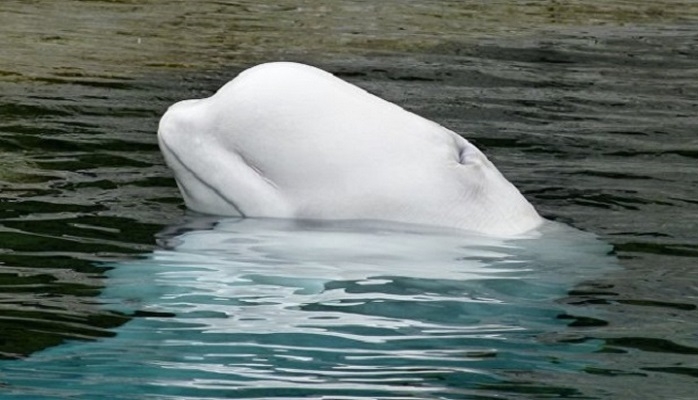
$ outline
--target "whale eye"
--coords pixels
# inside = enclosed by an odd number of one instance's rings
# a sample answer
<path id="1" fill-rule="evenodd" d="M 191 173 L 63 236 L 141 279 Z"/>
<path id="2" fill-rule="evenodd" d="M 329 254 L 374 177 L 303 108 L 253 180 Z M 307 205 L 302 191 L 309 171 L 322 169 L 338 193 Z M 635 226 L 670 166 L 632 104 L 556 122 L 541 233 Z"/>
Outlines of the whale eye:
<path id="1" fill-rule="evenodd" d="M 474 146 L 468 142 L 464 140 L 457 140 L 458 160 L 460 164 L 464 165 L 472 161 L 475 152 L 474 150 Z"/>
<path id="2" fill-rule="evenodd" d="M 464 146 L 459 146 L 458 151 L 458 162 L 461 164 L 465 164 L 467 156 L 466 157 L 467 148 Z"/>
<path id="3" fill-rule="evenodd" d="M 458 153 L 457 155 L 459 164 L 468 166 L 485 165 L 487 164 L 486 157 L 477 147 L 462 137 L 458 136 L 456 139 L 455 144 Z"/>

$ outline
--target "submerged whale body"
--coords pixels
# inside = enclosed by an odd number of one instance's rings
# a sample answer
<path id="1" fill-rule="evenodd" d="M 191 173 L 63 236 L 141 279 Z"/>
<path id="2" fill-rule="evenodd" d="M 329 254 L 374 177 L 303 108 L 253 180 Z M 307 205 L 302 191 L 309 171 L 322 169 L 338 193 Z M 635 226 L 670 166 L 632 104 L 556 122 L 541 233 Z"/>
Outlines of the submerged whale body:
<path id="1" fill-rule="evenodd" d="M 534 381 L 550 382 L 556 375 L 564 383 L 588 366 L 598 366 L 598 357 L 583 361 L 582 354 L 601 351 L 599 340 L 569 340 L 566 316 L 593 313 L 588 307 L 571 306 L 557 300 L 568 295 L 571 286 L 617 268 L 614 258 L 608 256 L 611 246 L 586 233 L 548 220 L 531 235 L 503 238 L 452 229 L 381 221 L 297 221 L 288 219 L 193 217 L 158 234 L 159 248 L 146 256 L 105 264 L 106 286 L 95 301 L 114 314 L 133 316 L 128 322 L 114 330 L 115 336 L 87 342 L 73 340 L 22 360 L 0 360 L 3 388 L 11 398 L 96 398 L 276 398 L 293 393 L 295 398 L 345 395 L 352 398 L 448 398 L 482 389 L 486 398 L 496 384 L 510 385 L 523 375 L 522 386 Z"/>
<path id="2" fill-rule="evenodd" d="M 259 65 L 244 71 L 209 98 L 182 101 L 172 105 L 161 119 L 158 132 L 159 144 L 167 163 L 173 171 L 186 205 L 194 211 L 223 216 L 348 220 L 358 219 L 381 220 L 451 227 L 495 235 L 516 235 L 538 227 L 542 220 L 533 207 L 476 147 L 454 132 L 382 99 L 317 68 L 297 63 L 278 62 Z"/>

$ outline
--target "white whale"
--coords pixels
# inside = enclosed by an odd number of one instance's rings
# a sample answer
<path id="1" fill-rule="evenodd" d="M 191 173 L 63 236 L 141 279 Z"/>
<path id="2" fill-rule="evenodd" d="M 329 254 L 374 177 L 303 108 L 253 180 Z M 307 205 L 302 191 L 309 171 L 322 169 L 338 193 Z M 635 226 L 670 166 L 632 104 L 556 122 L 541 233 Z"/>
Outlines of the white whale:
<path id="1" fill-rule="evenodd" d="M 535 209 L 476 147 L 454 132 L 382 99 L 317 68 L 297 63 L 275 62 L 256 66 L 241 73 L 209 98 L 181 101 L 170 107 L 160 121 L 158 139 L 166 162 L 172 169 L 187 206 L 194 211 L 225 216 L 349 220 L 358 219 L 381 220 L 452 227 L 494 235 L 516 235 L 535 228 L 543 222 Z"/>

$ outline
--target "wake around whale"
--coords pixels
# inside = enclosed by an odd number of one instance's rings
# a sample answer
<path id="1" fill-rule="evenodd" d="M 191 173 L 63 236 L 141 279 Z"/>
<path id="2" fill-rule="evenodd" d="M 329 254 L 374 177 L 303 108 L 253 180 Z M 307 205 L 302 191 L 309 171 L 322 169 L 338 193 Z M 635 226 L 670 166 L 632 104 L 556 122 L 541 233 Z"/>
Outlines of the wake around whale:
<path id="1" fill-rule="evenodd" d="M 533 207 L 476 147 L 454 132 L 369 93 L 318 68 L 290 62 L 277 62 L 259 65 L 244 71 L 209 98 L 180 101 L 170 107 L 160 121 L 158 139 L 166 162 L 173 171 L 187 207 L 201 213 L 227 216 L 346 220 L 380 220 L 450 227 L 494 235 L 517 235 L 538 227 L 543 221 Z"/>

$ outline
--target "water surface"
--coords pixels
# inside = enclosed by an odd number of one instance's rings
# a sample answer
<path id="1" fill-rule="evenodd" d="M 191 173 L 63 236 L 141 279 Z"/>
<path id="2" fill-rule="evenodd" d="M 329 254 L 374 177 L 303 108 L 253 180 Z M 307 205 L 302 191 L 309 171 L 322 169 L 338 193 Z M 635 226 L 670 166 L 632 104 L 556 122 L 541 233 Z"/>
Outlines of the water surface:
<path id="1" fill-rule="evenodd" d="M 4 371 L 9 393 L 17 397 L 154 398 L 169 396 L 176 398 L 299 398 L 308 396 L 338 398 L 457 398 L 523 391 L 535 395 L 544 392 L 563 394 L 573 389 L 555 384 L 533 384 L 519 379 L 522 374 L 530 380 L 540 376 L 577 373 L 587 365 L 574 355 L 601 349 L 601 341 L 574 341 L 564 332 L 570 321 L 581 322 L 592 318 L 571 315 L 557 302 L 571 284 L 616 269 L 615 258 L 607 256 L 610 247 L 593 235 L 550 222 L 534 234 L 505 240 L 452 230 L 375 222 L 302 222 L 271 220 L 195 218 L 172 231 L 186 233 L 160 236 L 164 247 L 143 260 L 109 264 L 108 285 L 98 298 L 105 308 L 136 317 L 115 330 L 115 338 L 88 343 L 80 341 L 43 351 L 22 362 L 7 362 Z"/>

